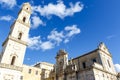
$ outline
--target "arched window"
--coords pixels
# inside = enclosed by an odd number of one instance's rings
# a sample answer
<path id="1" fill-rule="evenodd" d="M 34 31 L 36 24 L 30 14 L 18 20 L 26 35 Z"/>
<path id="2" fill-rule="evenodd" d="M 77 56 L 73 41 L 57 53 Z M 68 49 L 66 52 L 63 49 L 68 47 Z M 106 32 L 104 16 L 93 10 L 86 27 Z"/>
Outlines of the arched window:
<path id="1" fill-rule="evenodd" d="M 11 65 L 14 65 L 16 57 L 14 56 L 13 56 L 11 61 Z"/>
<path id="2" fill-rule="evenodd" d="M 23 22 L 27 21 L 26 20 L 26 17 L 23 17 Z"/>
<path id="3" fill-rule="evenodd" d="M 29 9 L 27 8 L 26 8 L 27 10 Z"/>
<path id="4" fill-rule="evenodd" d="M 22 37 L 22 33 L 19 33 L 18 37 L 19 41 Z"/>

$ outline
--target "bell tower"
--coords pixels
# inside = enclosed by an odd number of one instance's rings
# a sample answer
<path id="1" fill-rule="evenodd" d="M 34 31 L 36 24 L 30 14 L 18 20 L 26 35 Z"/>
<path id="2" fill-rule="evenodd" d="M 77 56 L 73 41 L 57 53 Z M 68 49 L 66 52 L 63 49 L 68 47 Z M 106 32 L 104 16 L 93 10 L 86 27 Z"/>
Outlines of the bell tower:
<path id="1" fill-rule="evenodd" d="M 2 45 L 3 49 L 2 50 L 2 54 L 0 62 L 6 64 L 8 64 L 18 66 L 22 66 L 23 62 L 26 49 L 27 45 L 27 40 L 30 27 L 30 19 L 31 11 L 31 7 L 29 3 L 24 3 L 22 7 L 22 8 L 18 14 L 18 17 L 13 24 L 10 29 L 10 32 L 7 38 L 3 43 Z"/>
<path id="2" fill-rule="evenodd" d="M 66 67 L 68 64 L 68 55 L 66 51 L 64 50 L 59 50 L 59 52 L 57 54 L 56 59 L 56 63 L 57 67 L 56 68 L 58 69 L 56 69 L 58 73 L 63 71 Z"/>

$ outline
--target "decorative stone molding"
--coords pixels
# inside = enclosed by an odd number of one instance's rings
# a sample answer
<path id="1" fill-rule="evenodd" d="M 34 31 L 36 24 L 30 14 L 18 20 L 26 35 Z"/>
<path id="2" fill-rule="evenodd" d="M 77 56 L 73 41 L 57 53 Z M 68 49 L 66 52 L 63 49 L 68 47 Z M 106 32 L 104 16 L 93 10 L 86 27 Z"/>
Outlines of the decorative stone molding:
<path id="1" fill-rule="evenodd" d="M 19 40 L 18 40 L 15 38 L 11 36 L 8 37 L 8 38 L 19 43 L 24 44 L 22 45 L 27 45 L 27 42 Z"/>
<path id="2" fill-rule="evenodd" d="M 30 27 L 30 23 L 28 23 L 28 24 L 18 19 L 15 21 L 18 22 L 26 26 L 26 27 Z"/>
<path id="3" fill-rule="evenodd" d="M 16 66 L 8 64 L 0 63 L 0 68 L 4 68 L 14 70 L 21 71 L 22 73 L 23 68 L 21 67 Z"/>
<path id="4" fill-rule="evenodd" d="M 93 62 L 95 63 L 91 66 L 101 69 L 103 69 L 103 66 L 101 64 Z"/>

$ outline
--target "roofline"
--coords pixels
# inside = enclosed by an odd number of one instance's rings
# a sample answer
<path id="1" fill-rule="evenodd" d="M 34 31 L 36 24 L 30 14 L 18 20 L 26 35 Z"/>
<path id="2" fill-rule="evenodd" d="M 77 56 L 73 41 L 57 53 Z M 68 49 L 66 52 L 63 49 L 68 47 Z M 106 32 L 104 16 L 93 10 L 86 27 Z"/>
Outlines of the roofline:
<path id="1" fill-rule="evenodd" d="M 34 66 L 42 64 L 46 64 L 52 66 L 54 66 L 54 64 L 46 62 L 37 62 L 37 63 L 32 66 Z"/>
<path id="2" fill-rule="evenodd" d="M 73 60 L 83 57 L 90 54 L 99 50 L 98 48 L 96 49 L 91 51 L 86 53 L 87 54 L 84 54 L 72 59 Z"/>

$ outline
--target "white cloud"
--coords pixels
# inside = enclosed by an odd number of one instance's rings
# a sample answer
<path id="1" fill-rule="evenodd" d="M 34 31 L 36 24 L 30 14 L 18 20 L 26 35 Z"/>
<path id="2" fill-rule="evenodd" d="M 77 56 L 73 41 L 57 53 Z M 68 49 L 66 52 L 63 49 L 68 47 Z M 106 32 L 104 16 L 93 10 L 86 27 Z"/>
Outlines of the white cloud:
<path id="1" fill-rule="evenodd" d="M 42 43 L 41 40 L 40 36 L 38 36 L 36 37 L 28 38 L 28 44 L 29 46 L 28 47 L 32 49 L 36 49 L 36 50 L 40 49 L 39 45 Z"/>
<path id="2" fill-rule="evenodd" d="M 50 35 L 48 35 L 47 39 L 48 37 L 48 39 L 56 42 L 57 44 L 58 46 L 59 44 L 62 40 L 62 38 L 64 38 L 64 36 L 62 31 L 60 32 L 59 32 L 55 30 L 51 31 Z"/>
<path id="3" fill-rule="evenodd" d="M 10 21 L 13 17 L 9 15 L 5 16 L 0 17 L 0 20 L 6 21 Z"/>
<path id="4" fill-rule="evenodd" d="M 68 43 L 70 41 L 71 37 L 74 37 L 72 36 L 76 35 L 80 33 L 80 29 L 76 26 L 78 25 L 73 25 L 71 26 L 66 26 L 64 30 L 65 30 L 66 34 L 65 36 L 64 43 Z"/>
<path id="5" fill-rule="evenodd" d="M 68 33 L 66 36 L 70 37 L 76 34 L 79 34 L 80 33 L 80 29 L 76 27 L 78 26 L 76 25 L 72 25 L 74 26 L 69 26 L 65 27 L 65 30 L 69 32 Z"/>
<path id="6" fill-rule="evenodd" d="M 36 6 L 32 6 L 32 12 L 33 10 L 32 14 L 35 15 L 31 18 L 32 26 L 30 27 L 35 28 L 39 27 L 41 25 L 45 25 L 45 23 L 43 23 L 43 21 L 38 17 L 40 16 L 36 16 L 38 12 L 41 16 L 43 16 L 49 18 L 50 18 L 54 15 L 60 17 L 62 19 L 68 16 L 72 16 L 76 13 L 81 11 L 83 8 L 83 4 L 79 2 L 74 3 L 76 4 L 70 3 L 69 2 L 69 7 L 64 4 L 62 0 L 57 0 L 57 4 L 50 3 L 47 5 L 42 5 L 44 6 L 40 5 Z"/>
<path id="7" fill-rule="evenodd" d="M 13 8 L 16 4 L 16 0 L 0 0 L 0 5 L 1 3 L 2 7 Z"/>
<path id="8" fill-rule="evenodd" d="M 54 45 L 52 42 L 48 41 L 42 42 L 41 37 L 39 36 L 35 37 L 37 36 L 30 38 L 28 40 L 28 48 L 35 50 L 43 49 L 41 50 L 45 51 L 44 50 L 52 49 Z"/>
<path id="9" fill-rule="evenodd" d="M 53 48 L 54 47 L 54 43 L 53 43 L 49 41 L 45 41 L 47 42 L 43 42 L 40 46 L 42 50 L 48 50 Z"/>
<path id="10" fill-rule="evenodd" d="M 66 26 L 64 30 L 63 30 L 59 32 L 55 30 L 57 29 L 53 29 L 47 37 L 47 40 L 46 41 L 42 41 L 40 36 L 34 37 L 28 39 L 29 46 L 27 47 L 32 49 L 39 50 L 40 49 L 44 51 L 47 50 L 54 48 L 54 47 L 59 45 L 61 42 L 66 43 L 68 43 L 70 41 L 71 37 L 80 33 L 80 29 L 76 26 L 78 25 L 73 25 L 71 26 Z"/>
<path id="11" fill-rule="evenodd" d="M 67 37 L 64 41 L 64 43 L 68 43 L 69 41 L 69 39 Z"/>
<path id="12" fill-rule="evenodd" d="M 63 41 L 65 43 L 67 43 L 71 40 L 69 39 L 75 35 L 76 35 L 80 33 L 80 29 L 76 26 L 78 25 L 73 25 L 71 26 L 66 26 L 65 29 L 59 32 L 54 29 L 55 30 L 51 31 L 50 36 L 49 34 L 47 38 L 50 40 L 55 41 L 53 42 L 57 43 L 57 45 L 61 44 L 59 43 Z"/>
<path id="13" fill-rule="evenodd" d="M 67 7 L 62 1 L 58 1 L 58 3 L 57 4 L 49 3 L 49 4 L 42 7 L 40 6 L 42 5 L 37 6 L 33 6 L 32 8 L 34 12 L 39 12 L 40 14 L 40 15 L 49 17 L 50 16 L 54 15 L 59 17 L 62 18 L 67 17 L 65 16 L 70 16 L 74 15 L 74 13 L 80 12 L 83 8 L 83 4 L 79 3 L 81 2 L 75 2 L 77 3 L 73 4 L 71 2 L 70 7 Z"/>
<path id="14" fill-rule="evenodd" d="M 120 72 L 120 64 L 116 64 L 114 65 L 117 72 Z"/>
<path id="15" fill-rule="evenodd" d="M 36 28 L 40 26 L 40 25 L 44 25 L 43 21 L 37 16 L 33 16 L 31 19 L 32 25 L 31 23 L 31 28 Z"/>

